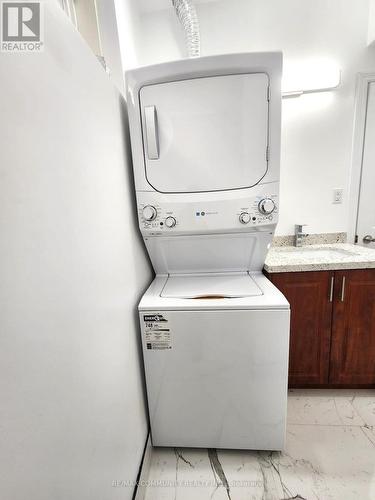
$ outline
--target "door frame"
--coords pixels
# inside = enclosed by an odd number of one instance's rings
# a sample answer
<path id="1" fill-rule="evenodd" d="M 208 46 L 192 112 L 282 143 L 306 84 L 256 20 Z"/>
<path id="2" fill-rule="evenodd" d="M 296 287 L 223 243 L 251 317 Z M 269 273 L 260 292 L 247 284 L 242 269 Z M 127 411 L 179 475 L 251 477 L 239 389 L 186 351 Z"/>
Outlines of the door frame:
<path id="1" fill-rule="evenodd" d="M 349 200 L 349 213 L 348 236 L 348 242 L 354 243 L 356 234 L 359 208 L 359 202 L 363 162 L 366 122 L 369 85 L 375 81 L 375 72 L 369 73 L 358 73 L 357 78 L 356 89 L 354 123 L 352 147 L 352 155 L 350 179 Z"/>

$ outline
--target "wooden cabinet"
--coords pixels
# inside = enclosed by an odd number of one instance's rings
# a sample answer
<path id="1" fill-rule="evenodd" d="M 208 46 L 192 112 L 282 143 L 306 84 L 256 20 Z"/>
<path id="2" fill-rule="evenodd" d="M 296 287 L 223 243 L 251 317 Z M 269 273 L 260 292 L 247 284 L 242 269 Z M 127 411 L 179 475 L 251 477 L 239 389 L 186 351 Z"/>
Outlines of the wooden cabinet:
<path id="1" fill-rule="evenodd" d="M 335 274 L 331 272 L 299 272 L 295 273 L 279 273 L 266 275 L 285 296 L 291 305 L 291 321 L 289 367 L 289 385 L 293 387 L 324 384 L 328 383 L 332 311 L 332 304 L 330 300 L 331 280 Z"/>
<path id="2" fill-rule="evenodd" d="M 356 270 L 335 272 L 335 298 L 332 331 L 330 374 L 329 380 L 331 384 L 355 385 L 370 384 L 375 384 L 375 270 Z"/>
<path id="3" fill-rule="evenodd" d="M 289 387 L 347 386 L 375 386 L 375 269 L 367 270 L 329 271 L 266 274 L 268 278 L 281 290 L 291 304 L 291 323 L 289 377 Z"/>

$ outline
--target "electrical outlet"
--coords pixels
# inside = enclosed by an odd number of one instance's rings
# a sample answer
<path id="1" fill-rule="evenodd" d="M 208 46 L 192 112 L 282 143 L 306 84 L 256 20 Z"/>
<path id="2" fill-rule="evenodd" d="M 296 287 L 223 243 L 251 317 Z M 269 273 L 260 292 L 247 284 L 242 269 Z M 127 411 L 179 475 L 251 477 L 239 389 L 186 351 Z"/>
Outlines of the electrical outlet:
<path id="1" fill-rule="evenodd" d="M 343 201 L 343 191 L 345 191 L 341 188 L 337 188 L 333 190 L 333 199 L 332 203 L 335 204 L 341 204 Z"/>

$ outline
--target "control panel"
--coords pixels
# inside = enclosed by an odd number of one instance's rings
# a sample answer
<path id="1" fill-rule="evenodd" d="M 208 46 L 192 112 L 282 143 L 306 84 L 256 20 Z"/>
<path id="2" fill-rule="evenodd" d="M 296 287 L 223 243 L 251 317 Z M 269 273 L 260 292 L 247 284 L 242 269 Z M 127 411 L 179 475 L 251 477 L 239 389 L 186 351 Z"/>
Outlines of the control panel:
<path id="1" fill-rule="evenodd" d="M 142 232 L 147 235 L 207 233 L 222 232 L 237 232 L 246 231 L 261 226 L 276 224 L 278 215 L 278 183 L 273 183 L 266 186 L 258 186 L 238 192 L 214 193 L 195 196 L 191 194 L 170 195 L 152 192 L 137 192 L 139 222 Z"/>

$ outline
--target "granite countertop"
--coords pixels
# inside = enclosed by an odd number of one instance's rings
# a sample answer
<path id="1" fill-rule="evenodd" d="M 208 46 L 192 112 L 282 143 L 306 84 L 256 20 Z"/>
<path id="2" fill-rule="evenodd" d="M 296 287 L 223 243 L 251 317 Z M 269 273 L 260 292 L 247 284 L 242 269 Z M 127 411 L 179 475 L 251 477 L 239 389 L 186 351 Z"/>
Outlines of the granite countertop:
<path id="1" fill-rule="evenodd" d="M 270 273 L 283 272 L 313 271 L 326 270 L 359 269 L 375 268 L 375 250 L 357 245 L 345 243 L 332 243 L 330 244 L 324 244 L 306 245 L 301 247 L 283 246 L 271 247 L 265 261 L 264 270 Z"/>

